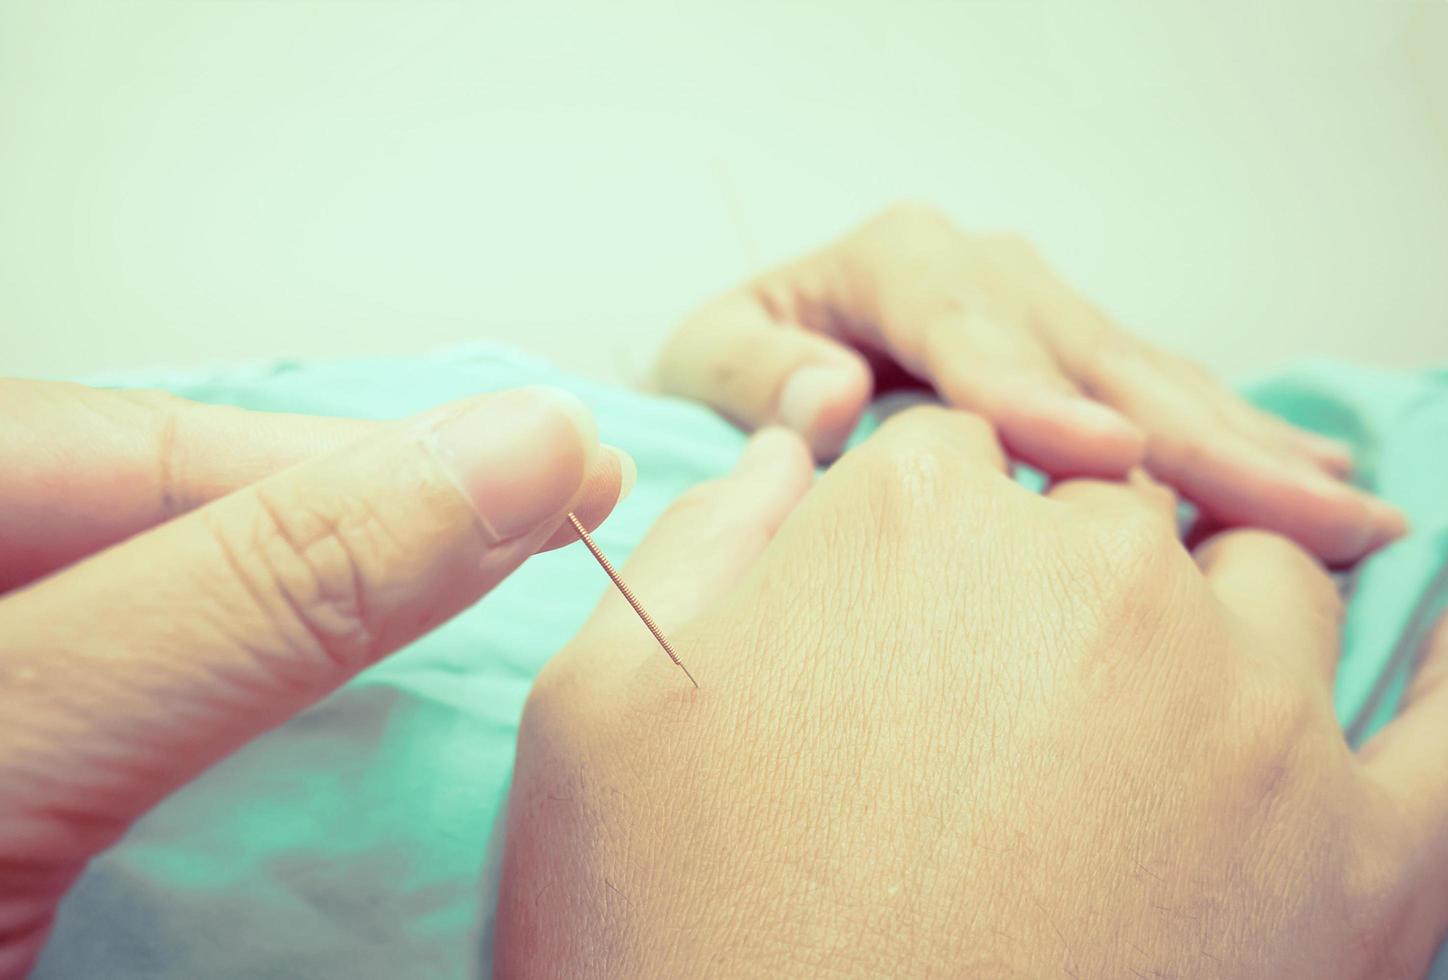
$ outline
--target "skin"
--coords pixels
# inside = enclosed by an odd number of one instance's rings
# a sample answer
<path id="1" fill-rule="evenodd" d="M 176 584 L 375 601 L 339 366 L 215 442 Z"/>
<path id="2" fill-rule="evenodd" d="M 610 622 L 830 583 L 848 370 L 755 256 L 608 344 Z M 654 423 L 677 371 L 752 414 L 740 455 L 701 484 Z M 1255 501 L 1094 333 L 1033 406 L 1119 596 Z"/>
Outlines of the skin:
<path id="1" fill-rule="evenodd" d="M 45 941 L 58 902 L 91 858 L 119 838 L 147 809 L 216 760 L 329 693 L 363 668 L 468 607 L 533 553 L 574 539 L 559 528 L 568 509 L 593 526 L 611 510 L 632 471 L 629 457 L 600 444 L 586 408 L 565 393 L 533 388 L 481 396 L 400 424 L 372 424 L 214 409 L 155 394 L 100 392 L 69 384 L 0 383 L 0 451 L 7 477 L 0 485 L 0 548 L 9 591 L 0 598 L 0 977 L 23 977 Z"/>
<path id="2" fill-rule="evenodd" d="M 585 409 L 560 394 L 506 393 L 473 399 L 401 424 L 319 419 L 196 405 L 155 393 L 98 391 L 74 385 L 0 380 L 0 679 L 6 721 L 0 729 L 0 977 L 21 976 L 41 948 L 57 903 L 82 869 L 151 806 L 222 756 L 322 697 L 357 672 L 473 603 L 533 553 L 573 541 L 561 518 L 571 509 L 591 528 L 604 519 L 632 480 L 632 461 L 599 443 Z M 930 211 L 901 207 L 814 256 L 767 274 L 688 319 L 662 354 L 661 379 L 669 390 L 705 401 L 751 427 L 778 418 L 807 435 L 820 458 L 832 456 L 877 382 L 903 369 L 929 381 L 953 404 L 985 413 L 1015 452 L 1054 473 L 1122 475 L 1141 460 L 1229 523 L 1255 523 L 1291 534 L 1331 561 L 1355 560 L 1403 531 L 1397 512 L 1336 479 L 1350 466 L 1345 450 L 1258 415 L 1199 371 L 1128 339 L 1065 288 L 1019 243 L 965 236 Z M 690 587 L 719 587 L 733 574 L 717 558 L 751 559 L 809 482 L 808 456 L 794 442 L 773 464 L 730 485 L 738 505 L 712 501 L 693 518 L 701 529 L 741 507 L 751 516 L 730 540 L 701 540 Z M 614 621 L 627 636 L 637 622 Z"/>
<path id="3" fill-rule="evenodd" d="M 946 404 L 975 412 L 990 422 L 1011 454 L 1059 478 L 1084 475 L 1119 478 L 1139 464 L 1201 507 L 1208 526 L 1258 526 L 1290 537 L 1330 563 L 1351 563 L 1405 531 L 1401 513 L 1344 482 L 1353 462 L 1346 446 L 1297 429 L 1254 408 L 1199 366 L 1132 337 L 1065 283 L 1030 244 L 1012 236 L 968 234 L 929 206 L 898 205 L 818 252 L 764 273 L 701 308 L 681 324 L 661 351 L 656 374 L 660 390 L 705 402 L 749 429 L 776 422 L 801 434 L 821 461 L 836 456 L 873 393 L 907 381 L 931 388 Z"/>
<path id="4" fill-rule="evenodd" d="M 1172 494 L 1138 474 L 1125 483 L 1067 480 L 1040 498 L 1012 483 L 988 425 L 963 413 L 921 408 L 897 417 L 823 476 L 812 491 L 806 448 L 780 429 L 763 432 L 732 476 L 695 491 L 663 517 L 623 574 L 658 614 L 702 686 L 691 689 L 611 596 L 538 680 L 520 732 L 496 939 L 498 976 L 1418 977 L 1448 921 L 1448 642 L 1433 649 L 1403 715 L 1360 754 L 1346 746 L 1330 708 L 1341 608 L 1331 580 L 1311 555 L 1278 534 L 1228 531 L 1191 554 L 1174 536 Z"/>

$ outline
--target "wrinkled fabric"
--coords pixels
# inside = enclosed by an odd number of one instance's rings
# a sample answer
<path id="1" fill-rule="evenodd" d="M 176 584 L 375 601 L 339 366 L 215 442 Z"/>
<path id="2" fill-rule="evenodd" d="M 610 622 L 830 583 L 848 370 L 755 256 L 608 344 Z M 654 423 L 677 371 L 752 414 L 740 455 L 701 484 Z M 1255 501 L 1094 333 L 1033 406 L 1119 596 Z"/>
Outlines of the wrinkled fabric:
<path id="1" fill-rule="evenodd" d="M 498 838 L 493 832 L 505 802 L 520 711 L 532 680 L 545 661 L 576 632 L 607 583 L 585 551 L 573 546 L 533 558 L 488 597 L 447 625 L 367 671 L 334 695 L 235 753 L 163 803 L 90 867 L 64 903 L 35 975 L 44 978 L 458 977 L 488 972 L 487 934 L 496 897 Z M 1340 366 L 1310 366 L 1248 387 L 1253 401 L 1302 425 L 1353 443 L 1363 463 L 1361 480 L 1406 510 L 1414 533 L 1367 562 L 1346 584 L 1351 595 L 1336 703 L 1345 728 L 1359 741 L 1391 718 L 1416 657 L 1417 641 L 1448 598 L 1443 576 L 1448 539 L 1448 372 L 1404 375 Z M 702 407 L 577 378 L 507 350 L 489 345 L 420 358 L 269 364 L 188 375 L 106 379 L 113 384 L 159 386 L 189 398 L 256 409 L 384 419 L 409 415 L 443 401 L 522 384 L 549 383 L 575 392 L 594 410 L 603 439 L 627 449 L 639 463 L 637 488 L 596 534 L 605 552 L 621 562 L 669 502 L 690 486 L 728 471 L 745 442 L 739 432 Z M 1448 957 L 1433 975 L 1448 980 Z"/>

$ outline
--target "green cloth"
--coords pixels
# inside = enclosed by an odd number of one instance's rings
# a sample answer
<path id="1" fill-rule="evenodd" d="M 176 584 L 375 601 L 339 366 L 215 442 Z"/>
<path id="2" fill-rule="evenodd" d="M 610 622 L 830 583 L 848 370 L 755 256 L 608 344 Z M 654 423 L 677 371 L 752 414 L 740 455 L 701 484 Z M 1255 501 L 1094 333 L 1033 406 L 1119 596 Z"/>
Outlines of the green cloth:
<path id="1" fill-rule="evenodd" d="M 452 977 L 487 971 L 486 928 L 495 899 L 496 841 L 489 843 L 506 794 L 519 715 L 532 679 L 549 656 L 574 634 L 607 583 L 583 549 L 568 548 L 534 558 L 474 609 L 368 671 L 329 699 L 242 749 L 163 803 L 90 868 L 64 903 L 37 977 Z M 667 504 L 689 486 L 728 471 L 744 443 L 740 433 L 701 407 L 576 378 L 502 348 L 477 347 L 424 358 L 274 364 L 184 376 L 110 379 L 111 383 L 159 385 L 189 398 L 256 409 L 391 419 L 478 392 L 533 383 L 553 384 L 577 392 L 595 411 L 603 439 L 631 451 L 640 467 L 637 488 L 597 534 L 604 551 L 622 561 Z M 1357 577 L 1337 702 L 1346 724 L 1369 728 L 1390 715 L 1411 662 L 1396 648 L 1448 550 L 1448 374 L 1404 376 L 1319 366 L 1252 387 L 1257 402 L 1328 434 L 1351 439 L 1366 459 L 1365 476 L 1415 520 L 1415 535 L 1369 562 Z M 1442 607 L 1442 582 L 1428 606 Z"/>

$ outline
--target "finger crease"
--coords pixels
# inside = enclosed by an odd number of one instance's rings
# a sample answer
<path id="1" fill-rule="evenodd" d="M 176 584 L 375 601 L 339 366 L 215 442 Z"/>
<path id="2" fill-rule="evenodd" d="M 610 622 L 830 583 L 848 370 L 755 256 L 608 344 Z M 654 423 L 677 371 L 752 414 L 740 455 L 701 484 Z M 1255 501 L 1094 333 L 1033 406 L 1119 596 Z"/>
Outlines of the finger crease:
<path id="1" fill-rule="evenodd" d="M 175 407 L 159 409 L 161 413 L 157 436 L 157 492 L 162 518 L 168 520 L 177 516 L 187 509 L 186 503 L 178 491 L 179 484 L 177 474 L 176 456 L 178 443 L 179 413 Z"/>

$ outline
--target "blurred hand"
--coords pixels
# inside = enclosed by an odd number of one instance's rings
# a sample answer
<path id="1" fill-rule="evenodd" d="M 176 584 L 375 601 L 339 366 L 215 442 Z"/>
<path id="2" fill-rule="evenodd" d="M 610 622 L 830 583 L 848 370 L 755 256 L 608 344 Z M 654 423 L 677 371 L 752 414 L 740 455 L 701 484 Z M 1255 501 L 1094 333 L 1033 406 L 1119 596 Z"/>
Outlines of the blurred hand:
<path id="1" fill-rule="evenodd" d="M 591 417 L 579 402 L 558 391 L 523 389 L 462 401 L 403 424 L 374 424 L 255 413 L 198 405 L 155 394 L 100 392 L 74 385 L 2 382 L 0 394 L 0 570 L 0 698 L 0 978 L 23 976 L 44 942 L 57 902 L 86 865 L 162 797 L 241 744 L 318 700 L 363 668 L 445 621 L 489 590 L 534 552 L 573 540 L 560 524 L 569 509 L 594 526 L 612 509 L 633 469 L 629 458 L 598 443 Z"/>
<path id="2" fill-rule="evenodd" d="M 1448 919 L 1448 642 L 1434 652 L 1402 717 L 1362 754 L 1344 743 L 1329 698 L 1338 644 L 1338 595 L 1320 566 L 1296 545 L 1263 531 L 1227 532 L 1191 556 L 1174 537 L 1170 493 L 1136 476 L 1128 485 L 1068 480 L 1039 498 L 1012 483 L 988 426 L 967 414 L 920 408 L 894 419 L 830 470 L 810 494 L 805 448 L 776 429 L 758 436 L 733 476 L 696 492 L 664 516 L 624 571 L 700 681 L 694 691 L 610 594 L 574 642 L 543 672 L 525 713 L 511 803 L 496 947 L 499 976 L 1185 976 L 1302 978 L 1419 976 Z"/>
<path id="3" fill-rule="evenodd" d="M 1289 425 L 1252 407 L 1197 365 L 1154 348 L 1120 329 L 1063 282 L 1027 243 L 1010 237 L 967 235 L 931 209 L 901 205 L 812 256 L 770 271 L 699 310 L 681 325 L 662 350 L 656 374 L 662 390 L 707 403 L 748 428 L 777 421 L 803 435 L 821 460 L 837 454 L 877 387 L 909 377 L 927 383 L 949 405 L 977 412 L 992 423 L 1009 452 L 1055 476 L 1120 476 L 1139 462 L 1194 502 L 1218 525 L 1254 525 L 1287 535 L 1331 563 L 1354 561 L 1402 533 L 1405 522 L 1396 510 L 1342 482 L 1352 463 L 1346 447 Z"/>

